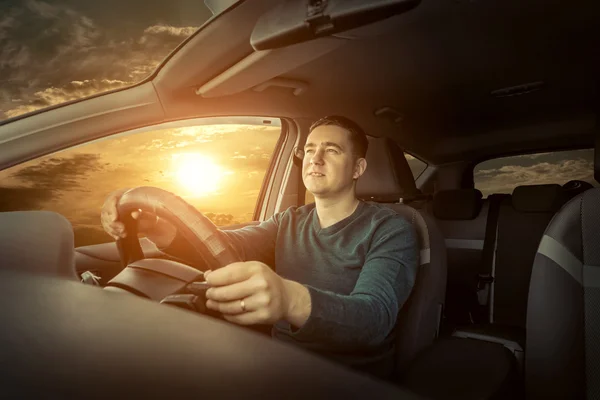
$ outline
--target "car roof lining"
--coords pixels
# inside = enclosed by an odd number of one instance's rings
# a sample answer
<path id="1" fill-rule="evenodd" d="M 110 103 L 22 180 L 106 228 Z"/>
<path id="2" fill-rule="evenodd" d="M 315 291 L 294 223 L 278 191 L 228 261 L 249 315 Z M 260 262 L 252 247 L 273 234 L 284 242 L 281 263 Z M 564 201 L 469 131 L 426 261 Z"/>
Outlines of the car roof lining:
<path id="1" fill-rule="evenodd" d="M 554 130 L 554 135 L 563 138 L 568 135 L 582 145 L 592 144 L 590 133 L 580 122 L 592 116 L 593 87 L 596 75 L 591 58 L 598 39 L 588 36 L 588 30 L 598 14 L 596 5 L 589 0 L 578 7 L 565 7 L 558 2 L 536 1 L 526 4 L 514 0 L 501 2 L 424 2 L 413 11 L 339 36 L 354 39 L 315 58 L 303 60 L 300 52 L 285 66 L 277 65 L 282 53 L 276 51 L 261 57 L 259 62 L 247 63 L 249 44 L 243 46 L 248 52 L 207 81 L 201 79 L 200 71 L 195 71 L 193 81 L 205 85 L 204 95 L 224 95 L 242 112 L 247 112 L 246 101 L 251 102 L 253 110 L 263 104 L 278 114 L 290 117 L 316 117 L 334 112 L 348 115 L 356 119 L 374 136 L 390 136 L 419 157 L 431 163 L 451 162 L 464 155 L 461 142 L 473 147 L 475 153 L 489 147 L 503 151 L 511 151 L 511 143 L 503 143 L 502 136 L 521 126 L 526 126 L 531 144 L 525 145 L 524 150 L 550 145 L 551 140 L 538 134 L 553 120 L 556 127 L 572 125 L 567 131 Z M 269 89 L 263 94 L 242 92 L 275 76 L 306 83 L 308 87 L 304 94 L 297 96 L 283 94 L 273 101 L 274 89 Z M 521 96 L 496 98 L 490 93 L 500 88 L 543 80 L 542 90 Z M 406 116 L 400 125 L 373 116 L 374 109 L 386 105 L 400 110 Z M 315 57 L 318 40 L 305 44 L 304 50 Z M 186 102 L 194 101 L 203 107 L 206 101 L 183 95 Z M 252 24 L 247 23 L 242 28 L 250 35 Z M 542 15 L 540 6 L 549 10 Z M 512 29 L 506 30 L 507 20 Z"/>

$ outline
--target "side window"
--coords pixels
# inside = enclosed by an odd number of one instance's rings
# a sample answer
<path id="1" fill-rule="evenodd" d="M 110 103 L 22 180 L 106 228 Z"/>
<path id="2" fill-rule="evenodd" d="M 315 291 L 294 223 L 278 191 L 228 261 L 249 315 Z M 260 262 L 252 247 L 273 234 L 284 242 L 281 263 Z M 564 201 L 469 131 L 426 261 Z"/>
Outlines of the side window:
<path id="1" fill-rule="evenodd" d="M 428 165 L 426 163 L 405 152 L 404 155 L 405 156 L 415 180 L 425 169 Z M 305 194 L 304 204 L 308 204 L 314 202 L 314 197 L 311 192 L 306 191 Z"/>
<path id="2" fill-rule="evenodd" d="M 594 153 L 592 149 L 579 150 L 532 154 L 507 157 L 488 160 L 477 165 L 474 170 L 474 178 L 475 188 L 479 189 L 485 197 L 494 193 L 512 193 L 515 187 L 522 185 L 547 184 L 558 184 L 562 185 L 571 180 L 580 180 L 588 182 L 595 186 L 598 186 L 593 177 L 593 159 Z"/>
<path id="3" fill-rule="evenodd" d="M 107 194 L 119 188 L 143 186 L 157 187 L 177 194 L 207 216 L 217 225 L 221 226 L 251 221 L 265 174 L 270 164 L 275 147 L 282 131 L 280 121 L 257 118 L 215 118 L 208 120 L 195 120 L 197 124 L 183 127 L 158 127 L 154 130 L 120 134 L 65 150 L 0 171 L 0 211 L 31 210 L 46 210 L 58 212 L 70 220 L 75 231 L 75 247 L 113 241 L 101 228 L 100 211 Z"/>
<path id="4" fill-rule="evenodd" d="M 426 163 L 410 154 L 405 152 L 404 154 L 411 170 L 414 179 L 416 180 L 422 172 L 426 169 L 427 165 Z"/>

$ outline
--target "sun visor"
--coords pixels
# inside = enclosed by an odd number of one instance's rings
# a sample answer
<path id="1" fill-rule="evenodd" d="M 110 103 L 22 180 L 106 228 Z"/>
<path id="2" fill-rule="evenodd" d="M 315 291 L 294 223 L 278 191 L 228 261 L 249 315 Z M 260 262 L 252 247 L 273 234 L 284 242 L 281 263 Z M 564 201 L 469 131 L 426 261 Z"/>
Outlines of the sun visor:
<path id="1" fill-rule="evenodd" d="M 257 50 L 273 49 L 313 40 L 317 38 L 343 33 L 405 13 L 413 9 L 419 4 L 421 0 L 371 0 L 367 2 L 363 0 L 323 0 L 317 1 L 295 0 L 286 0 L 270 10 L 260 17 L 253 30 L 250 40 L 252 47 Z"/>
<path id="2" fill-rule="evenodd" d="M 205 98 L 224 96 L 241 92 L 258 86 L 258 90 L 263 90 L 267 85 L 280 86 L 292 88 L 295 95 L 299 95 L 308 87 L 308 83 L 283 79 L 279 76 L 310 62 L 338 48 L 347 43 L 348 39 L 332 37 L 325 37 L 313 41 L 271 50 L 255 51 L 225 71 L 209 81 L 196 90 L 197 94 Z"/>

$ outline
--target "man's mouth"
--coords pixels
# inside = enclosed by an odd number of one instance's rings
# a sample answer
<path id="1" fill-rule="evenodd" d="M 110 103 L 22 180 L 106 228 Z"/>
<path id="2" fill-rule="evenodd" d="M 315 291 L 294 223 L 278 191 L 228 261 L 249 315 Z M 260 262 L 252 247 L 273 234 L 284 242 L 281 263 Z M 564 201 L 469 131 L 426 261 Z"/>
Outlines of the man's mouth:
<path id="1" fill-rule="evenodd" d="M 311 176 L 320 177 L 326 176 L 324 174 L 315 172 L 312 172 L 308 174 Z"/>

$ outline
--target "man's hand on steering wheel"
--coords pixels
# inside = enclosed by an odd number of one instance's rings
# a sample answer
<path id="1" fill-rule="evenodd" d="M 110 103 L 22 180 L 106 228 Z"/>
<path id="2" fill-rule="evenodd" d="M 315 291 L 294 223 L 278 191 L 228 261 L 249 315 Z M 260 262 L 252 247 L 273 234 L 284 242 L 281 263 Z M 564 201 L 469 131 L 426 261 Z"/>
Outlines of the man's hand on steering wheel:
<path id="1" fill-rule="evenodd" d="M 306 288 L 298 283 L 284 279 L 275 273 L 270 267 L 263 263 L 255 261 L 236 262 L 213 271 L 207 271 L 204 276 L 207 282 L 212 286 L 206 293 L 207 301 L 206 306 L 210 309 L 222 313 L 227 321 L 242 325 L 265 324 L 272 324 L 283 319 L 297 326 L 301 326 L 306 320 L 310 312 L 310 296 Z"/>
<path id="2" fill-rule="evenodd" d="M 240 256 L 226 238 L 212 222 L 192 206 L 173 194 L 157 188 L 147 187 L 141 187 L 133 189 L 121 189 L 110 194 L 104 204 L 102 210 L 102 224 L 107 233 L 117 240 L 122 262 L 126 270 L 131 262 L 141 260 L 144 256 L 137 237 L 121 240 L 127 236 L 126 227 L 143 234 L 159 247 L 164 248 L 169 246 L 179 230 L 183 236 L 201 255 L 210 270 L 204 273 L 204 278 L 212 287 L 206 291 L 207 308 L 221 313 L 226 320 L 242 325 L 271 324 L 283 319 L 296 327 L 302 327 L 311 313 L 311 298 L 308 288 L 299 283 L 281 278 L 269 266 L 257 261 L 242 262 Z"/>
<path id="3" fill-rule="evenodd" d="M 164 219 L 157 216 L 149 212 L 132 211 L 131 216 L 138 221 L 137 229 L 139 233 L 145 236 L 159 247 L 166 247 L 171 243 L 175 236 L 176 232 L 176 227 Z M 118 202 L 122 195 L 130 189 L 126 188 L 117 190 L 111 193 L 104 202 L 101 213 L 101 222 L 104 230 L 112 237 L 116 240 L 127 237 L 127 233 L 125 225 L 119 218 L 117 207 Z"/>

